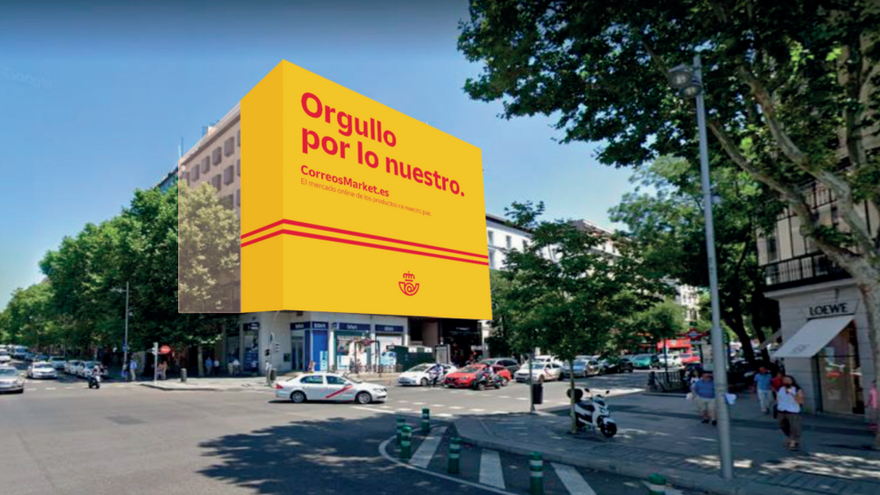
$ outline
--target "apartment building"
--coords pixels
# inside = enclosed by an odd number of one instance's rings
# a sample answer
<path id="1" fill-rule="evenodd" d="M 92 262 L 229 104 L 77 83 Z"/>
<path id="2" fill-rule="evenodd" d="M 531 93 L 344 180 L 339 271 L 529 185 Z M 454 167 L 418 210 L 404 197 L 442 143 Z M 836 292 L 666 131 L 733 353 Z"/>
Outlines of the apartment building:
<path id="1" fill-rule="evenodd" d="M 867 395 L 874 377 L 866 314 L 859 291 L 848 274 L 817 249 L 813 240 L 800 234 L 800 220 L 787 208 L 778 218 L 774 229 L 759 236 L 757 250 L 766 286 L 765 296 L 779 302 L 781 329 L 768 340 L 774 345 L 781 338 L 781 346 L 770 354 L 772 358 L 781 360 L 787 372 L 795 378 L 805 391 L 807 411 L 851 415 L 864 414 Z M 840 223 L 835 198 L 831 191 L 818 183 L 806 187 L 809 205 L 823 224 L 836 226 Z M 880 229 L 880 214 L 876 205 L 866 202 L 857 206 L 861 215 L 876 237 Z"/>

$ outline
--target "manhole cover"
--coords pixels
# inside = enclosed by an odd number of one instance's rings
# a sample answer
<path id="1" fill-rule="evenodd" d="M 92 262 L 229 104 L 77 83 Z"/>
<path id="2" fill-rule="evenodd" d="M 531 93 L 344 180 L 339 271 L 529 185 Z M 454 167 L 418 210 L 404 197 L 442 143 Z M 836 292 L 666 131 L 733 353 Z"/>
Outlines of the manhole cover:
<path id="1" fill-rule="evenodd" d="M 146 423 L 139 419 L 129 416 L 121 415 L 123 416 L 112 416 L 105 418 L 119 425 L 128 425 L 141 424 Z"/>

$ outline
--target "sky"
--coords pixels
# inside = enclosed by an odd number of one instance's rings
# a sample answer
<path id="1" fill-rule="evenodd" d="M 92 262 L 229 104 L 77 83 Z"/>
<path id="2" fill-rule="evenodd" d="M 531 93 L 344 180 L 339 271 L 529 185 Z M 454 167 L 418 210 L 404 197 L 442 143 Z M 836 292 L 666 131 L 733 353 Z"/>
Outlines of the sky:
<path id="1" fill-rule="evenodd" d="M 466 78 L 480 74 L 480 65 L 469 63 L 456 48 L 459 21 L 468 17 L 467 1 L 271 1 L 265 2 L 191 1 L 169 2 L 162 0 L 130 6 L 114 2 L 34 2 L 5 1 L 0 26 L 0 180 L 0 308 L 4 308 L 13 290 L 40 281 L 39 260 L 66 236 L 76 235 L 87 222 L 99 223 L 116 215 L 130 201 L 134 190 L 152 187 L 176 166 L 181 137 L 186 151 L 202 136 L 202 127 L 221 118 L 282 59 L 289 61 L 479 147 L 482 151 L 487 212 L 502 215 L 511 201 L 545 201 L 547 218 L 579 218 L 612 228 L 607 212 L 630 189 L 629 172 L 600 165 L 595 159 L 597 144 L 560 145 L 552 139 L 561 137 L 548 118 L 500 119 L 501 104 L 471 101 L 462 90 Z"/>

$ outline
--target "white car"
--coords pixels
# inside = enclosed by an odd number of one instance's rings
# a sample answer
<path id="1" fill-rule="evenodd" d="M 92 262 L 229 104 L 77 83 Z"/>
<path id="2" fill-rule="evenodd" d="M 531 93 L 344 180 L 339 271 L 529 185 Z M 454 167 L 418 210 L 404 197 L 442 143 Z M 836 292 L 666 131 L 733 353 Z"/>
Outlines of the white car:
<path id="1" fill-rule="evenodd" d="M 665 367 L 666 362 L 670 368 L 675 367 L 679 367 L 683 366 L 682 360 L 679 354 L 668 354 L 665 358 L 665 363 L 664 361 L 664 354 L 657 355 L 660 361 L 661 368 Z"/>
<path id="2" fill-rule="evenodd" d="M 402 386 L 411 385 L 425 386 L 429 385 L 431 379 L 427 371 L 437 363 L 424 363 L 418 365 L 403 373 L 398 377 L 397 384 Z M 446 374 L 456 371 L 457 367 L 447 364 L 441 364 L 442 370 L 437 383 L 441 385 Z"/>
<path id="3" fill-rule="evenodd" d="M 546 381 L 560 380 L 562 372 L 562 366 L 556 362 L 545 361 L 539 362 L 529 363 L 529 366 L 519 369 L 514 375 L 514 379 L 518 382 L 523 383 L 529 381 L 529 374 L 531 373 L 533 383 L 542 383 Z"/>
<path id="4" fill-rule="evenodd" d="M 384 386 L 363 382 L 357 382 L 337 374 L 329 373 L 309 373 L 284 381 L 276 383 L 275 390 L 275 398 L 289 400 L 296 403 L 302 403 L 308 401 L 324 401 L 347 402 L 354 401 L 360 404 L 368 404 L 374 401 L 383 401 L 387 399 L 387 390 Z"/>
<path id="5" fill-rule="evenodd" d="M 64 367 L 64 372 L 68 374 L 75 375 L 77 367 L 82 363 L 78 360 L 70 360 L 65 362 Z"/>
<path id="6" fill-rule="evenodd" d="M 27 376 L 32 379 L 38 379 L 57 378 L 57 374 L 51 363 L 43 361 L 39 362 L 35 362 L 28 367 L 27 372 Z"/>
<path id="7" fill-rule="evenodd" d="M 10 366 L 0 366 L 0 392 L 6 392 L 23 393 L 25 388 L 25 381 L 21 374 L 14 368 Z"/>
<path id="8" fill-rule="evenodd" d="M 83 361 L 77 369 L 77 376 L 84 378 L 91 376 L 92 370 L 98 363 L 93 361 Z"/>
<path id="9" fill-rule="evenodd" d="M 7 364 L 11 362 L 11 358 L 7 352 L 5 351 L 0 351 L 0 365 Z"/>
<path id="10" fill-rule="evenodd" d="M 57 356 L 53 356 L 49 361 L 53 367 L 57 371 L 64 371 L 66 361 L 61 357 Z"/>

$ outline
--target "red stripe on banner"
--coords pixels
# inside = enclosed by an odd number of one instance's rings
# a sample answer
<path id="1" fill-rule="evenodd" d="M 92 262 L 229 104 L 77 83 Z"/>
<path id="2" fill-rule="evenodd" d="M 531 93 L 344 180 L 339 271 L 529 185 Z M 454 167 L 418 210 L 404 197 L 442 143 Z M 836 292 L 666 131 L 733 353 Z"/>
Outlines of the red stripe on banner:
<path id="1" fill-rule="evenodd" d="M 358 246 L 424 256 L 437 258 L 474 264 L 488 266 L 487 262 L 466 259 L 425 252 L 363 242 L 320 235 L 283 229 L 252 240 L 242 243 L 241 248 L 282 234 L 284 234 L 319 240 L 329 241 Z"/>
<path id="2" fill-rule="evenodd" d="M 407 241 L 364 233 L 313 224 L 285 219 L 283 219 L 240 236 L 242 239 L 281 225 L 290 225 L 336 233 L 361 237 L 379 241 L 390 242 L 417 247 L 441 251 L 480 258 L 488 260 L 488 256 L 474 253 Z"/>

